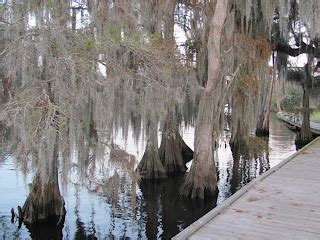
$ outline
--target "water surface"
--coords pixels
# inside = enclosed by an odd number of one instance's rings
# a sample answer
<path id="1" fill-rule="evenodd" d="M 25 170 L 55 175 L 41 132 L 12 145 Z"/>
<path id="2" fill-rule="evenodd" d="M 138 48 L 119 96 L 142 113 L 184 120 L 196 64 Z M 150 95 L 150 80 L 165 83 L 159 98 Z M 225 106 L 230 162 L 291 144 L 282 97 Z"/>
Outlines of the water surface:
<path id="1" fill-rule="evenodd" d="M 270 125 L 270 136 L 267 150 L 253 156 L 240 152 L 232 152 L 229 146 L 227 137 L 219 143 L 220 147 L 216 153 L 216 160 L 218 172 L 218 181 L 219 193 L 217 198 L 204 202 L 193 202 L 180 198 L 179 189 L 184 177 L 170 178 L 164 181 L 155 183 L 142 182 L 136 186 L 136 194 L 131 194 L 125 189 L 127 185 L 123 185 L 117 202 L 113 202 L 103 194 L 93 191 L 88 182 L 77 176 L 77 172 L 70 173 L 76 177 L 62 181 L 61 192 L 65 200 L 67 213 L 63 228 L 57 233 L 54 229 L 38 228 L 37 232 L 28 230 L 24 225 L 19 229 L 17 222 L 11 223 L 10 208 L 23 205 L 28 193 L 28 185 L 32 180 L 32 172 L 25 173 L 25 166 L 20 166 L 13 157 L 2 151 L 3 156 L 0 162 L 0 236 L 6 239 L 34 239 L 43 239 L 43 232 L 48 239 L 55 234 L 63 239 L 169 239 L 230 196 L 244 185 L 295 152 L 294 138 L 295 134 L 286 128 L 283 123 L 278 121 L 273 114 Z M 141 158 L 143 151 L 144 144 L 142 140 L 138 142 L 138 147 L 133 144 L 133 139 L 126 142 L 119 140 L 119 144 L 131 154 Z M 188 145 L 193 149 L 193 129 L 184 129 L 184 138 Z"/>

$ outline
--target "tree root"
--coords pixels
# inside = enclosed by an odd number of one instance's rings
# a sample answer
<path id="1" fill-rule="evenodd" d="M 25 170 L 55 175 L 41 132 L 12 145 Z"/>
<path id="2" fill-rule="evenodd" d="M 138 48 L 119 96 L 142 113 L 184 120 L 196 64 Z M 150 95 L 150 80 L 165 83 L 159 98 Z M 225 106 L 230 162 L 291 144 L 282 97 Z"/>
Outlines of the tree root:
<path id="1" fill-rule="evenodd" d="M 217 188 L 215 172 L 213 171 L 208 175 L 204 174 L 200 172 L 194 172 L 198 170 L 194 169 L 196 170 L 191 170 L 187 176 L 181 188 L 180 192 L 183 196 L 188 197 L 192 199 L 204 199 L 214 197 L 216 197 L 218 192 L 218 188 Z"/>
<path id="2" fill-rule="evenodd" d="M 62 223 L 66 212 L 65 207 L 65 203 L 63 198 L 60 194 L 58 183 L 49 179 L 45 181 L 41 181 L 40 174 L 37 174 L 34 178 L 29 194 L 21 210 L 20 206 L 18 207 L 19 215 L 19 225 L 21 226 L 22 222 L 29 225 L 35 224 L 41 222 L 51 221 L 55 221 L 57 225 Z"/>
<path id="3" fill-rule="evenodd" d="M 151 180 L 162 179 L 167 177 L 167 175 L 163 166 L 160 160 L 158 149 L 151 149 L 147 146 L 144 154 L 139 164 L 137 169 L 140 174 L 142 179 L 147 179 Z"/>
<path id="4" fill-rule="evenodd" d="M 312 134 L 309 136 L 302 136 L 301 132 L 298 132 L 296 136 L 295 143 L 297 151 L 298 150 L 300 149 L 312 141 L 313 141 L 314 137 L 313 138 Z"/>
<path id="5" fill-rule="evenodd" d="M 269 129 L 261 128 L 257 128 L 255 132 L 255 135 L 258 137 L 269 137 Z"/>
<path id="6" fill-rule="evenodd" d="M 181 143 L 180 138 L 181 138 L 179 133 L 177 131 L 173 134 L 167 133 L 168 132 L 163 132 L 161 144 L 159 149 L 159 153 L 160 159 L 162 163 L 167 174 L 170 175 L 178 174 L 186 172 L 187 168 L 183 160 Z"/>

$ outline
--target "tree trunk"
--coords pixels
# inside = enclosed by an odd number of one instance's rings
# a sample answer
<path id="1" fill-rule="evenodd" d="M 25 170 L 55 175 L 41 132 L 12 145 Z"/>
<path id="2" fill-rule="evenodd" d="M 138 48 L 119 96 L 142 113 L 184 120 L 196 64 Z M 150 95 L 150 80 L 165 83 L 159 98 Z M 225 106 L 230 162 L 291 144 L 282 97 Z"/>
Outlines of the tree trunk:
<path id="1" fill-rule="evenodd" d="M 261 137 L 268 137 L 269 135 L 269 121 L 271 104 L 273 88 L 273 86 L 275 79 L 276 76 L 275 71 L 275 66 L 272 72 L 273 72 L 272 78 L 269 85 L 267 89 L 267 95 L 266 99 L 261 106 L 261 110 L 259 111 L 259 115 L 257 124 L 256 133 L 255 131 L 256 136 Z"/>
<path id="2" fill-rule="evenodd" d="M 8 102 L 11 96 L 11 80 L 9 74 L 5 73 L 7 72 L 7 70 L 5 66 L 5 60 L 3 56 L 0 56 L 0 78 L 2 82 L 3 92 L 2 102 Z M 0 29 L 0 52 L 2 52 L 4 51 L 4 47 L 6 43 L 5 37 L 4 36 L 4 32 L 1 26 Z"/>
<path id="3" fill-rule="evenodd" d="M 94 101 L 89 95 L 89 105 L 88 109 L 89 113 L 89 140 L 90 144 L 99 142 L 98 141 L 98 133 L 95 121 L 94 120 Z"/>
<path id="4" fill-rule="evenodd" d="M 45 159 L 41 159 L 42 166 L 40 166 L 38 171 L 34 177 L 32 184 L 30 188 L 30 192 L 25 202 L 21 212 L 20 220 L 32 227 L 34 225 L 41 223 L 53 223 L 56 225 L 63 225 L 66 212 L 64 200 L 60 192 L 58 178 L 59 137 L 59 112 L 55 108 L 53 116 L 42 121 L 46 121 L 43 135 L 39 136 L 41 139 L 39 145 L 39 157 L 45 157 Z M 52 14 L 52 19 L 58 19 L 61 28 L 66 27 L 67 23 L 65 22 L 70 18 L 69 9 L 69 5 L 68 1 L 63 0 L 59 2 L 58 6 Z M 55 81 L 48 81 L 48 68 L 45 55 L 43 57 L 43 69 L 41 75 L 42 80 L 46 82 L 49 99 L 51 103 L 55 104 L 55 98 L 53 85 Z M 58 56 L 57 49 L 51 47 L 52 55 L 54 57 Z M 49 39 L 54 36 L 49 35 Z"/>
<path id="5" fill-rule="evenodd" d="M 187 168 L 184 161 L 182 153 L 182 145 L 184 141 L 180 135 L 178 129 L 178 124 L 172 111 L 167 114 L 167 115 L 162 134 L 162 138 L 161 143 L 159 150 L 160 159 L 162 163 L 167 174 L 170 175 L 182 173 L 186 172 Z"/>
<path id="6" fill-rule="evenodd" d="M 166 42 L 167 45 L 169 45 L 173 46 L 174 40 L 174 15 L 176 3 L 176 0 L 166 0 L 165 12 L 164 17 L 164 38 Z"/>
<path id="7" fill-rule="evenodd" d="M 48 221 L 59 225 L 64 223 L 64 219 L 66 211 L 64 205 L 64 200 L 60 193 L 59 186 L 57 181 L 49 177 L 46 181 L 42 180 L 39 173 L 37 173 L 34 178 L 30 191 L 29 195 L 22 209 L 22 214 L 23 222 L 29 225 L 35 224 Z"/>
<path id="8" fill-rule="evenodd" d="M 153 180 L 158 179 L 162 179 L 167 177 L 165 170 L 162 164 L 159 156 L 158 145 L 158 134 L 157 136 L 158 130 L 157 121 L 153 118 L 148 120 L 147 133 L 147 143 L 146 147 L 145 152 L 139 164 L 137 169 L 143 179 L 148 179 Z"/>
<path id="9" fill-rule="evenodd" d="M 0 74 L 4 76 L 2 78 L 3 90 L 3 100 L 4 102 L 8 102 L 11 97 L 11 81 L 9 76 L 5 76 L 3 75 L 5 74 Z"/>
<path id="10" fill-rule="evenodd" d="M 302 124 L 301 129 L 297 134 L 295 142 L 297 149 L 299 149 L 301 148 L 313 140 L 312 133 L 310 127 L 310 120 L 309 101 L 309 89 L 307 88 L 306 87 L 303 91 L 303 120 Z"/>
<path id="11" fill-rule="evenodd" d="M 186 196 L 190 196 L 192 198 L 198 198 L 203 199 L 207 196 L 211 196 L 215 194 L 217 189 L 216 176 L 216 168 L 214 160 L 214 139 L 212 135 L 213 133 L 213 126 L 212 119 L 213 121 L 212 93 L 205 92 L 201 99 L 199 111 L 198 120 L 196 128 L 195 139 L 195 146 L 194 159 L 190 170 L 182 187 L 182 194 Z"/>
<path id="12" fill-rule="evenodd" d="M 278 76 L 275 80 L 275 88 L 276 98 L 276 102 L 277 112 L 281 112 L 282 111 L 281 106 L 282 97 L 283 89 L 283 83 L 281 82 L 279 77 Z"/>
<path id="13" fill-rule="evenodd" d="M 223 79 L 221 76 L 221 65 L 222 67 L 220 44 L 221 43 L 222 31 L 226 19 L 227 11 L 228 1 L 224 0 L 218 0 L 216 6 L 214 14 L 210 24 L 210 30 L 208 42 L 208 80 L 205 88 L 200 100 L 195 136 L 195 146 L 194 159 L 190 171 L 187 176 L 181 190 L 183 195 L 191 197 L 192 199 L 197 198 L 203 199 L 208 196 L 214 196 L 217 192 L 216 166 L 214 160 L 214 145 L 216 136 L 218 135 L 220 118 L 224 108 L 224 100 L 221 95 L 223 90 Z"/>
<path id="14" fill-rule="evenodd" d="M 172 101 L 167 108 L 168 113 L 165 121 L 164 128 L 162 134 L 162 138 L 161 145 L 159 149 L 160 158 L 163 165 L 167 174 L 170 175 L 182 173 L 186 172 L 187 168 L 184 164 L 192 159 L 193 152 L 185 143 L 179 133 L 178 127 L 178 123 L 177 118 L 175 112 L 175 103 Z M 176 0 L 166 0 L 166 4 L 164 18 L 164 38 L 167 48 L 171 49 L 173 54 L 175 50 L 176 45 L 174 39 L 174 15 L 176 3 Z"/>
<path id="15" fill-rule="evenodd" d="M 311 133 L 310 124 L 310 108 L 309 104 L 310 90 L 312 83 L 311 74 L 310 76 L 309 62 L 305 67 L 306 74 L 306 78 L 305 83 L 303 87 L 303 110 L 302 108 L 303 114 L 303 120 L 302 124 L 301 129 L 297 134 L 295 141 L 296 146 L 297 150 L 301 148 L 313 140 L 312 131 Z"/>
<path id="16" fill-rule="evenodd" d="M 236 125 L 237 123 L 237 128 L 236 130 L 232 129 L 232 136 L 230 140 L 230 145 L 231 149 L 239 149 L 243 147 L 246 142 L 247 131 L 246 129 L 247 127 L 243 125 L 242 120 L 241 122 L 238 118 Z"/>
<path id="17" fill-rule="evenodd" d="M 53 159 L 49 164 L 51 165 L 48 169 L 48 176 L 43 176 L 39 170 L 35 176 L 32 183 L 29 194 L 25 202 L 21 212 L 20 221 L 22 221 L 28 225 L 31 225 L 46 222 L 53 222 L 57 225 L 63 225 L 66 212 L 65 207 L 64 208 L 65 203 L 63 198 L 60 193 L 59 185 L 58 180 L 58 167 L 57 163 L 58 159 L 58 138 L 57 134 L 54 129 L 52 133 L 54 135 L 55 141 L 53 141 L 54 146 Z"/>

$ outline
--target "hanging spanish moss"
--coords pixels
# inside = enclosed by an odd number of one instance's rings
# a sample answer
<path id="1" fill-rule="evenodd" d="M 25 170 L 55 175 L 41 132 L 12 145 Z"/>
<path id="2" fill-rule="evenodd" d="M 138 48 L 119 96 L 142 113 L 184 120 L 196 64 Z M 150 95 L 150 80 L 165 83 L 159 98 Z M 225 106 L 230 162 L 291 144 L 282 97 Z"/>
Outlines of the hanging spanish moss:
<path id="1" fill-rule="evenodd" d="M 273 85 L 287 78 L 288 56 L 298 56 L 305 52 L 310 58 L 310 68 L 307 73 L 311 76 L 315 69 L 313 60 L 319 57 L 319 25 L 317 21 L 320 7 L 319 1 L 293 0 L 254 0 L 205 1 L 117 0 L 45 1 L 9 1 L 0 7 L 0 77 L 2 81 L 3 118 L 7 127 L 12 130 L 14 154 L 23 162 L 33 161 L 36 174 L 25 209 L 25 222 L 32 222 L 50 215 L 62 217 L 63 201 L 59 188 L 57 169 L 61 168 L 63 182 L 65 182 L 71 165 L 77 166 L 80 178 L 87 179 L 95 172 L 95 162 L 103 161 L 106 150 L 114 147 L 116 137 L 120 135 L 126 141 L 131 134 L 136 142 L 141 138 L 146 140 L 145 154 L 136 168 L 142 178 L 151 179 L 162 179 L 168 175 L 186 172 L 185 163 L 193 158 L 193 163 L 182 189 L 183 194 L 195 198 L 216 194 L 216 177 L 214 155 L 216 141 L 221 137 L 224 126 L 224 111 L 227 106 L 231 114 L 232 145 L 238 145 L 249 136 L 250 127 L 256 126 L 257 136 L 268 135 L 270 106 Z M 195 153 L 186 145 L 181 136 L 182 127 L 195 126 Z M 120 173 L 115 171 L 110 182 L 115 185 L 120 182 Z M 305 85 L 304 114 L 308 112 L 308 89 Z M 185 40 L 181 43 L 175 42 L 176 27 Z M 37 211 L 45 204 L 50 205 L 51 199 L 54 204 L 51 210 Z M 159 126 L 162 126 L 162 139 L 160 149 L 158 144 Z M 276 51 L 273 58 L 273 69 L 268 65 L 272 51 Z M 52 187 L 52 193 L 47 193 L 48 186 Z M 306 126 L 310 120 L 306 114 Z M 136 179 L 133 173 L 128 178 Z M 48 174 L 54 176 L 48 179 Z"/>

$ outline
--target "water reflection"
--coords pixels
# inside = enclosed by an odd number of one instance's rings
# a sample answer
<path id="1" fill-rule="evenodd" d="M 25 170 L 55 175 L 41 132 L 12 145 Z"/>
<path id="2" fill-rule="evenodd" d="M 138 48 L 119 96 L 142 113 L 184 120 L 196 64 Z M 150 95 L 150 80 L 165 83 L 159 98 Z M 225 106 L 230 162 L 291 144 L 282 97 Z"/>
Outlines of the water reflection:
<path id="1" fill-rule="evenodd" d="M 238 149 L 232 149 L 229 144 L 225 147 L 223 142 L 219 143 L 223 146 L 218 149 L 216 154 L 218 174 L 219 183 L 218 181 L 219 193 L 217 203 L 219 204 L 229 197 L 246 184 L 283 160 L 295 152 L 296 150 L 294 142 L 295 140 L 295 133 L 286 128 L 286 126 L 276 118 L 275 114 L 271 114 L 270 129 L 270 135 L 268 139 L 264 139 L 265 144 L 260 143 L 261 147 L 257 149 L 260 151 L 253 151 L 252 146 L 241 145 Z M 228 140 L 228 135 L 226 137 Z"/>
<path id="2" fill-rule="evenodd" d="M 56 221 L 51 221 L 53 222 L 40 223 L 34 224 L 30 226 L 26 226 L 27 228 L 30 233 L 30 237 L 35 240 L 41 240 L 45 239 L 52 240 L 62 239 L 63 235 L 62 231 L 63 229 L 63 224 L 61 224 L 57 226 Z"/>
<path id="3" fill-rule="evenodd" d="M 67 213 L 63 229 L 52 229 L 48 226 L 41 226 L 28 230 L 24 225 L 18 230 L 18 223 L 11 224 L 10 208 L 23 204 L 29 191 L 27 186 L 31 181 L 32 174 L 22 172 L 23 167 L 16 164 L 16 160 L 12 156 L 4 155 L 4 151 L 0 154 L 4 157 L 0 161 L 0 235 L 5 238 L 22 239 L 48 239 L 48 235 L 55 239 L 169 239 L 210 210 L 216 205 L 216 201 L 212 200 L 205 202 L 193 202 L 181 198 L 179 192 L 184 177 L 171 178 L 155 183 L 142 181 L 138 185 L 133 186 L 120 176 L 119 184 L 118 197 L 116 201 L 111 201 L 106 192 L 97 187 L 98 175 L 102 170 L 103 161 L 89 162 L 89 173 L 77 169 L 71 160 L 73 178 L 62 175 L 64 184 L 62 193 L 65 199 Z M 257 153 L 251 153 L 246 146 L 236 150 L 222 143 L 216 154 L 219 194 L 217 200 L 218 205 L 244 185 L 284 159 L 295 151 L 294 140 L 296 136 L 272 115 L 270 136 L 266 149 Z M 192 140 L 192 129 L 185 131 L 186 142 L 191 146 Z M 136 150 L 128 140 L 127 147 L 133 149 L 131 153 Z M 60 173 L 64 170 L 62 162 Z M 135 190 L 135 194 L 130 194 Z"/>
<path id="4" fill-rule="evenodd" d="M 88 239 L 93 240 L 98 239 L 95 235 L 96 232 L 95 227 L 94 219 L 95 211 L 92 207 L 90 219 L 90 223 L 89 223 L 91 226 L 89 231 L 86 230 L 84 222 L 81 220 L 81 216 L 79 214 L 80 197 L 79 192 L 79 188 L 77 187 L 75 196 L 76 198 L 76 203 L 74 212 L 76 216 L 76 226 L 75 239 L 78 239 L 83 240 Z"/>
<path id="5" fill-rule="evenodd" d="M 192 201 L 181 197 L 179 193 L 180 188 L 183 182 L 183 177 L 172 178 L 172 177 L 165 180 L 154 183 L 143 181 L 140 183 L 140 187 L 145 204 L 145 211 L 147 212 L 146 227 L 146 234 L 148 239 L 168 239 L 170 238 L 209 211 L 216 206 L 215 199 L 204 201 Z"/>
<path id="6" fill-rule="evenodd" d="M 269 169 L 270 169 L 269 155 L 268 142 L 267 138 L 264 139 L 260 138 L 254 138 L 253 141 L 258 141 L 261 145 L 258 149 L 254 150 L 250 149 L 247 143 L 243 143 L 241 146 L 235 147 L 231 147 L 233 162 L 232 169 L 227 172 L 230 174 L 230 190 L 229 192 L 231 196 L 233 194 L 243 186 L 250 182 L 250 181 Z"/>

